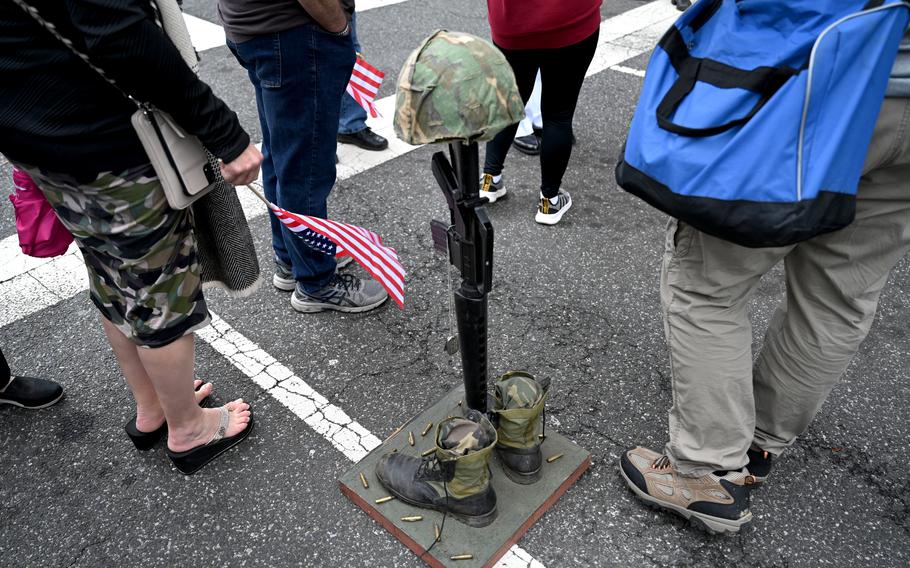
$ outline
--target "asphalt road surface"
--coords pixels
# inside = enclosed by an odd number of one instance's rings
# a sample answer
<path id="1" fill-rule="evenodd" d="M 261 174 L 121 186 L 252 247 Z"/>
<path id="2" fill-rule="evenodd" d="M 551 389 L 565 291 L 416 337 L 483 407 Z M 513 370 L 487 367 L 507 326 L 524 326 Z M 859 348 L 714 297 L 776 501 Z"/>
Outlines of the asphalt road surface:
<path id="1" fill-rule="evenodd" d="M 233 300 L 216 291 L 207 295 L 219 325 L 200 334 L 197 344 L 198 376 L 214 382 L 220 400 L 242 397 L 252 402 L 258 425 L 249 439 L 192 478 L 173 470 L 161 447 L 147 453 L 136 452 L 121 429 L 133 412 L 129 395 L 85 291 L 85 277 L 76 252 L 51 262 L 26 261 L 17 251 L 11 207 L 0 209 L 0 344 L 16 373 L 57 378 L 68 391 L 59 405 L 36 413 L 0 406 L 0 566 L 421 566 L 421 561 L 339 493 L 337 478 L 399 425 L 461 381 L 460 363 L 442 350 L 448 332 L 450 290 L 446 262 L 432 251 L 428 220 L 446 217 L 446 208 L 428 167 L 433 148 L 393 144 L 393 149 L 375 156 L 340 147 L 339 181 L 330 199 L 330 216 L 373 229 L 398 250 L 408 273 L 405 311 L 391 304 L 366 315 L 299 314 L 291 310 L 288 295 L 265 284 L 247 300 Z M 889 279 L 872 333 L 808 431 L 778 463 L 770 482 L 752 496 L 753 528 L 735 537 L 708 537 L 676 518 L 647 509 L 632 496 L 616 471 L 622 449 L 639 444 L 658 448 L 665 442 L 671 393 L 657 288 L 666 217 L 616 187 L 612 171 L 637 99 L 649 51 L 674 14 L 668 0 L 651 3 L 621 0 L 603 4 L 602 48 L 583 89 L 574 124 L 578 142 L 563 186 L 573 194 L 574 207 L 557 227 L 533 223 L 540 162 L 512 151 L 505 172 L 510 197 L 488 208 L 496 233 L 494 289 L 490 297 L 490 361 L 492 374 L 520 368 L 553 380 L 547 424 L 591 451 L 594 465 L 506 556 L 501 566 L 910 566 L 910 486 L 907 474 L 910 396 L 910 262 L 902 261 Z M 483 0 L 374 0 L 361 6 L 358 30 L 367 60 L 388 74 L 379 97 L 393 96 L 396 76 L 408 52 L 435 28 L 462 30 L 490 37 Z M 218 36 L 213 1 L 187 0 L 185 10 L 197 19 L 194 41 L 205 42 L 200 75 L 234 108 L 255 141 L 260 138 L 252 87 Z M 764 279 L 752 305 L 757 349 L 770 314 L 784 292 L 780 267 Z M 272 269 L 267 218 L 253 204 L 248 215 L 266 277 Z M 9 165 L 0 161 L 0 187 L 10 192 Z M 391 112 L 373 126 L 387 133 Z"/>

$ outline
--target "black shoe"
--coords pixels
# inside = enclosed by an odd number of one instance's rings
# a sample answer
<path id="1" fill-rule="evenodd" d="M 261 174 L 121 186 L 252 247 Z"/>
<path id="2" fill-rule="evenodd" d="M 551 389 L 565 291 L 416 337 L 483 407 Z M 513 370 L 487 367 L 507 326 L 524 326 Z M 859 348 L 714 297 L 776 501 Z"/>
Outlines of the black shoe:
<path id="1" fill-rule="evenodd" d="M 63 390 L 62 386 L 52 381 L 36 378 L 20 376 L 13 376 L 8 384 L 0 393 L 0 404 L 9 404 L 28 409 L 40 409 L 48 407 L 59 401 L 63 396 Z"/>
<path id="2" fill-rule="evenodd" d="M 691 7 L 691 0 L 671 0 L 671 3 L 676 6 L 678 11 L 684 11 L 690 7 Z"/>
<path id="3" fill-rule="evenodd" d="M 768 452 L 757 449 L 750 448 L 747 453 L 749 461 L 747 465 L 748 472 L 752 475 L 756 483 L 763 483 L 769 476 L 773 467 L 773 456 Z"/>
<path id="4" fill-rule="evenodd" d="M 140 431 L 136 425 L 137 416 L 135 414 L 124 426 L 125 432 L 133 443 L 137 450 L 141 451 L 145 451 L 149 450 L 161 440 L 168 430 L 166 421 L 157 429 L 151 432 L 146 432 Z M 211 397 L 207 396 L 198 403 L 200 407 L 205 408 Z M 206 383 L 202 382 L 195 390 L 197 391 Z"/>
<path id="5" fill-rule="evenodd" d="M 337 142 L 352 144 L 364 149 L 372 151 L 380 151 L 388 148 L 388 140 L 372 131 L 369 127 L 365 127 L 364 129 L 354 133 L 348 134 L 343 134 L 339 133 L 337 136 Z"/>
<path id="6" fill-rule="evenodd" d="M 515 138 L 513 141 L 513 146 L 521 152 L 527 155 L 539 155 L 540 151 L 540 146 L 538 137 L 533 133 L 528 135 Z"/>
<path id="7" fill-rule="evenodd" d="M 227 409 L 222 407 L 221 425 L 212 440 L 208 443 L 184 452 L 174 452 L 167 448 L 166 453 L 178 470 L 185 475 L 192 475 L 226 451 L 243 441 L 252 431 L 254 423 L 252 413 L 246 428 L 236 435 L 229 437 L 223 437 L 223 433 L 227 426 L 229 418 Z"/>

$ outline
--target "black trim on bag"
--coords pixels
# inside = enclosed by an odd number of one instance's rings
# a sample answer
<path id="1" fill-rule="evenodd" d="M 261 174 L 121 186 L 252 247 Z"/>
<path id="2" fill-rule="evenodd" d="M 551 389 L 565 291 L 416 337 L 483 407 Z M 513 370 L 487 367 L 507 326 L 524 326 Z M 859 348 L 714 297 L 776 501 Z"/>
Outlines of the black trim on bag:
<path id="1" fill-rule="evenodd" d="M 723 0 L 711 0 L 710 4 L 706 5 L 699 13 L 695 15 L 689 25 L 693 32 L 697 32 L 700 28 L 704 26 L 723 4 Z M 709 0 L 702 0 L 703 2 L 707 2 Z"/>
<path id="2" fill-rule="evenodd" d="M 181 173 L 171 153 L 167 143 L 160 129 L 153 111 L 147 108 L 143 108 L 143 114 L 151 123 L 172 169 L 174 170 L 184 192 L 189 195 L 193 195 L 188 189 Z"/>
<path id="3" fill-rule="evenodd" d="M 678 75 L 677 79 L 661 101 L 656 110 L 657 124 L 665 130 L 681 135 L 693 137 L 714 136 L 750 121 L 784 84 L 792 77 L 799 74 L 801 70 L 785 66 L 764 66 L 749 70 L 740 69 L 715 60 L 692 56 L 680 30 L 673 25 L 659 42 L 659 47 L 665 51 Z M 746 115 L 723 124 L 704 128 L 692 128 L 673 123 L 671 116 L 699 81 L 724 89 L 740 88 L 759 94 L 759 99 Z M 700 27 L 716 12 L 717 8 L 712 4 L 696 17 Z"/>
<path id="4" fill-rule="evenodd" d="M 684 196 L 674 193 L 666 186 L 637 169 L 621 159 L 616 167 L 616 181 L 626 191 L 640 198 L 652 206 L 690 225 L 703 232 L 741 246 L 753 248 L 787 246 L 830 232 L 844 228 L 853 221 L 855 214 L 855 195 L 822 191 L 816 199 L 797 202 L 777 203 Z"/>

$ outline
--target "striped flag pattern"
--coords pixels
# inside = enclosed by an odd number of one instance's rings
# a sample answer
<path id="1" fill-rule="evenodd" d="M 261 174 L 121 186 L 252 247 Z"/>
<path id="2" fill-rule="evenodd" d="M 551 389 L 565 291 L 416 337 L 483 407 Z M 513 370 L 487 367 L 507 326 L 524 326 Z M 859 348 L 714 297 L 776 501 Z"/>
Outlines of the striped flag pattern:
<path id="1" fill-rule="evenodd" d="M 367 63 L 358 53 L 352 73 L 352 75 L 346 89 L 347 93 L 354 98 L 355 101 L 375 118 L 379 116 L 377 111 L 373 102 L 378 93 L 385 74 Z"/>
<path id="2" fill-rule="evenodd" d="M 394 249 L 384 246 L 379 235 L 362 227 L 315 217 L 297 214 L 283 209 L 270 202 L 269 207 L 273 213 L 288 229 L 297 234 L 310 246 L 326 254 L 334 254 L 339 257 L 350 256 L 355 260 L 376 280 L 382 285 L 400 308 L 404 310 L 404 287 L 405 271 Z"/>

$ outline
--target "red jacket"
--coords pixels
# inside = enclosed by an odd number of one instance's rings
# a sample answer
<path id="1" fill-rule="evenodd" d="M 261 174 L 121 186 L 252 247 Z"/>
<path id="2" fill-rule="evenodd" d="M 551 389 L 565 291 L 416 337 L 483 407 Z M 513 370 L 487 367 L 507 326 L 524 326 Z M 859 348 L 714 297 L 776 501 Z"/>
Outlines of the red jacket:
<path id="1" fill-rule="evenodd" d="M 587 38 L 598 29 L 600 22 L 600 6 L 603 0 L 487 0 L 490 23 L 494 42 L 499 46 L 506 49 L 534 49 L 559 48 L 577 43 Z"/>

